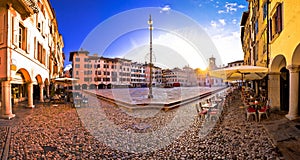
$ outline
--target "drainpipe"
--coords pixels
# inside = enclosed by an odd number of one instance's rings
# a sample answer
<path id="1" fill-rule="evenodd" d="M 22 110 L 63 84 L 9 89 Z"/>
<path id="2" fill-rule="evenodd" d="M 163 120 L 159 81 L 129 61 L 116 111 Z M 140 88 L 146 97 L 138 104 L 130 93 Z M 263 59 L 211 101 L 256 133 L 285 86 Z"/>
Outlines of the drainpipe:
<path id="1" fill-rule="evenodd" d="M 270 31 L 269 16 L 269 7 L 270 1 L 268 0 L 266 1 L 267 5 L 267 54 L 266 67 L 269 68 L 269 50 L 270 38 L 271 34 L 270 36 Z M 268 86 L 269 80 L 269 76 L 267 73 L 267 81 L 266 85 L 267 85 L 266 97 L 268 98 L 269 85 Z"/>

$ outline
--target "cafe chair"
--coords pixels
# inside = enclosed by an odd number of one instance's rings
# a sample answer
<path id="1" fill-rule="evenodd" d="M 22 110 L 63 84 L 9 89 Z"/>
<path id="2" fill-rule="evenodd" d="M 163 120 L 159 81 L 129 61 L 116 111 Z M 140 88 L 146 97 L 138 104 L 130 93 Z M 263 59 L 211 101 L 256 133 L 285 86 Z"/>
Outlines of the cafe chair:
<path id="1" fill-rule="evenodd" d="M 258 114 L 259 122 L 260 122 L 262 115 L 266 115 L 266 116 L 268 119 L 267 108 L 266 106 L 258 110 Z"/>
<path id="2" fill-rule="evenodd" d="M 198 104 L 195 105 L 198 115 L 200 119 L 200 120 L 204 120 L 207 114 L 207 110 L 202 108 L 202 104 L 200 102 L 198 106 Z"/>
<path id="3" fill-rule="evenodd" d="M 246 109 L 247 121 L 248 121 L 250 116 L 253 115 L 255 119 L 256 122 L 257 120 L 256 110 L 254 108 L 250 107 Z"/>
<path id="4" fill-rule="evenodd" d="M 218 115 L 219 111 L 218 109 L 212 109 L 208 112 L 209 116 L 209 120 L 212 121 L 213 120 L 217 121 L 219 117 L 219 113 Z"/>
<path id="5" fill-rule="evenodd" d="M 262 115 L 266 115 L 267 120 L 268 118 L 268 116 L 270 108 L 270 102 L 271 101 L 267 100 L 265 105 L 260 109 L 258 111 L 258 117 L 260 122 Z"/>
<path id="6" fill-rule="evenodd" d="M 84 106 L 88 107 L 89 105 L 88 97 L 87 99 L 85 96 L 82 100 L 82 106 Z"/>

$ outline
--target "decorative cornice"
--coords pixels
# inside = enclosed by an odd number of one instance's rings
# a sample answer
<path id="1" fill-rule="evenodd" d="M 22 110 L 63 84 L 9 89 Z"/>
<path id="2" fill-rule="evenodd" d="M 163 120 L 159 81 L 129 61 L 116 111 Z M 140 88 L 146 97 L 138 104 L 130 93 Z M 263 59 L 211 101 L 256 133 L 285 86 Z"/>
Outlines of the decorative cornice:
<path id="1" fill-rule="evenodd" d="M 300 66 L 298 65 L 289 65 L 285 67 L 291 72 L 289 73 L 295 73 L 299 72 L 300 68 Z"/>
<path id="2" fill-rule="evenodd" d="M 272 75 L 280 75 L 282 73 L 280 72 L 270 72 L 267 74 Z"/>

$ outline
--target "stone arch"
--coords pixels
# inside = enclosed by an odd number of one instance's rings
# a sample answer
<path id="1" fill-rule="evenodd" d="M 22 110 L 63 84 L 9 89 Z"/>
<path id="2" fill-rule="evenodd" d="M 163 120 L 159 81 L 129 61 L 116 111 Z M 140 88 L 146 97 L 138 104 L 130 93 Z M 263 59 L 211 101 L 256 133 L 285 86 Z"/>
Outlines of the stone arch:
<path id="1" fill-rule="evenodd" d="M 95 84 L 90 84 L 89 87 L 89 89 L 96 89 L 97 87 L 97 85 Z"/>
<path id="2" fill-rule="evenodd" d="M 279 54 L 273 58 L 270 65 L 270 71 L 268 79 L 268 97 L 271 101 L 271 106 L 275 109 L 282 110 L 286 110 L 285 106 L 281 105 L 284 103 L 288 103 L 289 95 L 289 86 L 288 79 L 289 73 L 286 68 L 287 64 L 287 61 L 285 56 L 281 54 Z"/>
<path id="3" fill-rule="evenodd" d="M 299 43 L 293 52 L 291 58 L 291 65 L 287 66 L 289 67 L 290 75 L 290 98 L 289 111 L 288 115 L 286 115 L 287 118 L 291 120 L 295 119 L 300 116 L 300 79 L 300 71 L 299 73 L 300 67 L 300 43 Z"/>
<path id="4" fill-rule="evenodd" d="M 298 45 L 294 51 L 294 54 L 293 52 L 291 63 L 292 61 L 292 65 L 300 65 L 300 44 L 298 44 Z"/>
<path id="5" fill-rule="evenodd" d="M 87 89 L 88 87 L 88 85 L 86 84 L 82 84 L 82 89 Z"/>
<path id="6" fill-rule="evenodd" d="M 22 68 L 20 68 L 17 72 L 17 73 L 21 73 L 22 77 L 23 78 L 25 82 L 32 82 L 32 81 L 31 77 L 29 73 L 26 69 Z"/>
<path id="7" fill-rule="evenodd" d="M 47 77 L 44 82 L 45 85 L 50 85 L 49 79 Z"/>
<path id="8" fill-rule="evenodd" d="M 276 58 L 275 56 L 271 63 L 270 72 L 280 72 L 280 71 L 284 66 L 285 68 L 287 64 L 285 56 L 280 54 L 281 55 L 277 55 Z"/>
<path id="9" fill-rule="evenodd" d="M 37 82 L 37 84 L 34 84 L 33 87 L 33 98 L 37 100 L 40 99 L 38 100 L 43 101 L 43 91 L 44 83 L 41 75 L 39 74 L 38 73 L 35 77 L 35 78 Z"/>
<path id="10" fill-rule="evenodd" d="M 43 80 L 41 76 L 41 75 L 38 74 L 35 78 L 36 78 L 38 84 L 43 84 Z"/>

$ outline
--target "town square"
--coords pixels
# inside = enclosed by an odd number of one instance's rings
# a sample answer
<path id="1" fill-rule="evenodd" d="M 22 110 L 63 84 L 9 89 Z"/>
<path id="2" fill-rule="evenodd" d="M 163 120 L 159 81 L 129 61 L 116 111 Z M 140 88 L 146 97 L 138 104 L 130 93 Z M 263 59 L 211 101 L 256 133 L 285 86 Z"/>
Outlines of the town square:
<path id="1" fill-rule="evenodd" d="M 147 1 L 128 0 L 128 2 L 118 1 L 41 0 L 0 0 L 0 152 L 0 159 L 175 159 L 254 159 L 295 160 L 300 158 L 300 109 L 299 105 L 300 35 L 296 27 L 300 25 L 300 2 L 293 0 L 230 0 L 226 1 L 208 0 L 199 1 L 195 0 Z"/>

